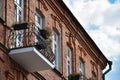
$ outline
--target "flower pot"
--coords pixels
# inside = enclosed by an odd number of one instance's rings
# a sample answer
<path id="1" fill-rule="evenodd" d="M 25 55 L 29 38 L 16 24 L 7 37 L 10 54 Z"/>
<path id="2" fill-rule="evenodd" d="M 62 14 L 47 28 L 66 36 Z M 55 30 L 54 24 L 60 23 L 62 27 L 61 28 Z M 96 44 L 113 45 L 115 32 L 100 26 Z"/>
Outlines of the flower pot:
<path id="1" fill-rule="evenodd" d="M 21 23 L 19 24 L 15 24 L 13 25 L 14 29 L 15 30 L 19 30 L 28 29 L 29 27 L 29 23 Z"/>

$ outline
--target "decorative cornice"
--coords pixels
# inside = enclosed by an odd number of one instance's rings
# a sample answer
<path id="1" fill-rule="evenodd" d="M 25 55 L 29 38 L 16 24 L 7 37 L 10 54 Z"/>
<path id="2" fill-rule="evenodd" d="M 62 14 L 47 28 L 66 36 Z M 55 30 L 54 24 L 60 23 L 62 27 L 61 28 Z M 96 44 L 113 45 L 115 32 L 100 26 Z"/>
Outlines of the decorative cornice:
<path id="1" fill-rule="evenodd" d="M 45 0 L 37 0 L 41 2 L 45 10 L 48 11 L 48 9 L 44 1 Z"/>
<path id="2" fill-rule="evenodd" d="M 60 23 L 60 21 L 57 17 L 52 14 L 51 15 L 52 19 L 53 19 L 59 23 Z"/>
<path id="3" fill-rule="evenodd" d="M 55 22 L 56 20 L 61 28 L 62 25 L 60 19 L 55 16 L 52 14 L 51 13 L 51 17 Z"/>

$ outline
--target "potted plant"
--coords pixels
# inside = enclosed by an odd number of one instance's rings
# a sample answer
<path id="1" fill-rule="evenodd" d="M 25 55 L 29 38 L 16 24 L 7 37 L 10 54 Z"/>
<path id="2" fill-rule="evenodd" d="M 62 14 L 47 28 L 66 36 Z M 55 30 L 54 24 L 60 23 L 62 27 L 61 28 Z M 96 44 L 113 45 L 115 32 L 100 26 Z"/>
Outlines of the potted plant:
<path id="1" fill-rule="evenodd" d="M 38 32 L 37 37 L 38 41 L 36 46 L 40 49 L 44 49 L 48 47 L 51 47 L 51 43 L 52 41 L 50 37 L 51 33 L 50 29 L 48 27 L 44 27 L 46 28 L 40 29 L 38 27 L 39 34 Z M 41 36 L 40 37 L 40 35 L 41 35 Z"/>
<path id="2" fill-rule="evenodd" d="M 19 30 L 28 29 L 30 25 L 30 23 L 28 22 L 21 22 L 17 23 L 15 23 L 11 26 L 15 29 L 13 30 Z"/>
<path id="3" fill-rule="evenodd" d="M 39 29 L 39 31 L 41 35 L 44 39 L 49 39 L 50 36 L 52 32 L 51 31 L 49 27 L 44 27 L 43 29 Z"/>
<path id="4" fill-rule="evenodd" d="M 72 73 L 74 74 L 70 74 L 68 77 L 68 80 L 79 80 L 82 75 L 83 74 L 77 73 Z"/>

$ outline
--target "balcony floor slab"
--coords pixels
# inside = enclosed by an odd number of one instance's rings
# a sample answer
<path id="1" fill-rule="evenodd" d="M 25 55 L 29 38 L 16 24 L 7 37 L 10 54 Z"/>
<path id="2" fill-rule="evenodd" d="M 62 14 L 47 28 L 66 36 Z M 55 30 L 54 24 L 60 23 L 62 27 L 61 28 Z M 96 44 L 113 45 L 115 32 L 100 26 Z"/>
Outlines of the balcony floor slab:
<path id="1" fill-rule="evenodd" d="M 10 50 L 9 54 L 11 58 L 21 65 L 23 68 L 30 72 L 41 71 L 42 70 L 46 70 L 52 68 L 54 68 L 54 66 L 47 58 L 46 60 L 46 56 L 45 58 L 35 47 L 25 47 L 27 48 L 22 48 Z"/>

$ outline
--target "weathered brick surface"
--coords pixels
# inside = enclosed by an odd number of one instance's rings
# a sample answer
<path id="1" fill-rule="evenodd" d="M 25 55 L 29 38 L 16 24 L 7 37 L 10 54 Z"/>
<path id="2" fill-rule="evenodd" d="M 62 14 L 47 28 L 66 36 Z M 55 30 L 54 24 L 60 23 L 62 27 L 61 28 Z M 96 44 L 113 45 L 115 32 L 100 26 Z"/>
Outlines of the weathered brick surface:
<path id="1" fill-rule="evenodd" d="M 26 1 L 24 7 L 24 20 L 27 21 L 35 23 L 35 15 L 36 9 L 38 9 L 44 17 L 44 22 L 43 26 L 46 27 L 50 27 L 51 30 L 56 30 L 59 34 L 60 45 L 59 58 L 59 69 L 60 73 L 58 73 L 51 69 L 49 70 L 39 71 L 40 74 L 47 80 L 61 80 L 65 78 L 67 78 L 66 63 L 66 47 L 67 45 L 71 48 L 72 52 L 72 72 L 79 72 L 79 65 L 80 67 L 79 61 L 81 57 L 85 63 L 85 75 L 88 79 L 89 78 L 92 76 L 92 71 L 94 71 L 96 73 L 97 77 L 98 80 L 101 80 L 102 76 L 102 72 L 101 63 L 96 63 L 95 59 L 92 59 L 95 57 L 91 57 L 84 46 L 83 44 L 82 46 L 81 40 L 76 37 L 78 37 L 77 35 L 78 33 L 83 40 L 84 40 L 80 31 L 76 27 L 73 23 L 70 23 L 69 17 L 67 17 L 68 21 L 66 21 L 66 14 L 70 14 L 64 11 L 63 13 L 62 10 L 62 9 L 57 6 L 56 7 L 49 3 L 52 1 L 58 5 L 55 0 L 33 0 L 24 0 Z M 13 78 L 9 80 L 37 80 L 37 78 L 25 70 L 18 64 L 9 57 L 8 53 L 3 50 L 0 45 L 0 80 L 8 80 L 9 76 Z M 4 15 L 4 19 L 6 23 L 6 24 L 9 28 L 14 22 L 14 0 L 7 0 L 7 6 L 3 13 L 6 13 L 7 16 Z M 7 47 L 7 42 L 10 29 L 5 27 L 5 25 L 3 26 L 0 22 L 0 42 L 6 46 Z M 60 12 L 59 12 L 56 11 L 57 7 L 59 11 L 60 9 Z M 6 30 L 6 34 L 5 36 L 5 34 L 4 27 Z M 7 40 L 6 41 L 6 44 L 4 44 L 4 40 Z M 61 16 L 60 14 L 61 11 L 62 13 L 63 14 Z M 4 35 L 6 38 L 7 39 L 3 39 L 5 38 Z M 62 75 L 59 74 L 62 73 Z M 61 18 L 62 16 L 62 20 Z M 86 43 L 87 45 L 87 42 Z"/>

